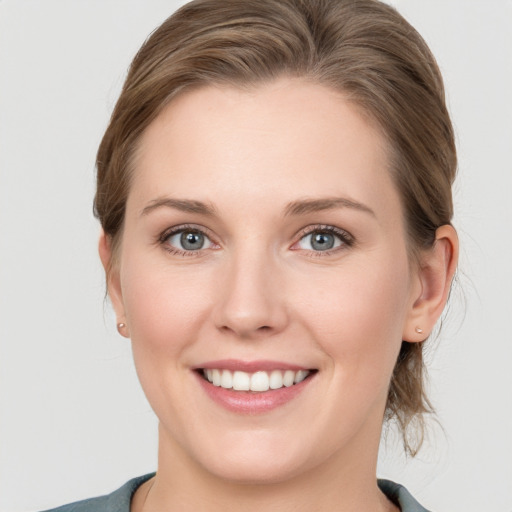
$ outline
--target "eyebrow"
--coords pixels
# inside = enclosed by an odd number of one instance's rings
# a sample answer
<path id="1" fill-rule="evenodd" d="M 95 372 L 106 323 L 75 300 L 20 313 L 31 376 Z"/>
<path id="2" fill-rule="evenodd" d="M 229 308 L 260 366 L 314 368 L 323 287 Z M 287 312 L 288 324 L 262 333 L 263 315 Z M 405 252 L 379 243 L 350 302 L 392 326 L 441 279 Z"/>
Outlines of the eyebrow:
<path id="1" fill-rule="evenodd" d="M 292 215 L 303 215 L 320 211 L 336 209 L 337 208 L 349 208 L 364 212 L 376 217 L 375 212 L 370 208 L 362 203 L 351 199 L 339 197 L 326 197 L 328 198 L 308 199 L 294 201 L 288 204 L 285 209 L 285 216 Z"/>
<path id="2" fill-rule="evenodd" d="M 171 208 L 185 212 L 200 214 L 208 216 L 212 216 L 215 215 L 215 208 L 210 204 L 195 200 L 183 199 L 177 199 L 165 197 L 163 198 L 158 198 L 150 202 L 141 212 L 141 216 L 146 215 L 157 208 L 166 207 Z"/>
<path id="3" fill-rule="evenodd" d="M 284 211 L 284 216 L 292 216 L 305 215 L 311 213 L 339 208 L 350 208 L 376 216 L 372 209 L 360 202 L 351 199 L 339 197 L 326 197 L 328 198 L 306 199 L 294 201 L 288 204 Z M 162 207 L 166 207 L 189 213 L 199 214 L 212 217 L 216 214 L 216 210 L 213 205 L 196 200 L 184 199 L 179 199 L 163 197 L 151 201 L 141 212 L 141 216 L 146 215 L 154 210 Z"/>

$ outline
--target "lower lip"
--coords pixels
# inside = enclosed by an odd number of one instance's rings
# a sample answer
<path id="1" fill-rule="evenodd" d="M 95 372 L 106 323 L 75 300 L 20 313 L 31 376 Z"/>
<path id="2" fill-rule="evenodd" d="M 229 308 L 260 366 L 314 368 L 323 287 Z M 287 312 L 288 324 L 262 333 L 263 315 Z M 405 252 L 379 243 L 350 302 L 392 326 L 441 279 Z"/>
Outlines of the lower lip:
<path id="1" fill-rule="evenodd" d="M 231 389 L 226 389 L 219 386 L 215 386 L 204 378 L 198 372 L 194 372 L 202 388 L 213 401 L 230 411 L 242 414 L 258 414 L 265 413 L 284 405 L 292 400 L 309 386 L 315 374 L 310 374 L 306 379 L 299 383 L 294 385 L 264 392 L 238 391 Z"/>

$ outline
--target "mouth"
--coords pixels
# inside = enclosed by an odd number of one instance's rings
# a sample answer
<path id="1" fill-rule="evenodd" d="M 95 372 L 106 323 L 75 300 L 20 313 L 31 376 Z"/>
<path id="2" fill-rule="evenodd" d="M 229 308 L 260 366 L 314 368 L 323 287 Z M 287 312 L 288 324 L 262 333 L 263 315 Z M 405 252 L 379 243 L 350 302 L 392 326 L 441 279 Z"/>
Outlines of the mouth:
<path id="1" fill-rule="evenodd" d="M 270 371 L 259 370 L 251 373 L 239 370 L 233 371 L 228 369 L 216 368 L 203 368 L 197 370 L 203 379 L 217 387 L 229 390 L 262 393 L 272 390 L 277 390 L 294 386 L 302 382 L 313 374 L 317 370 L 281 370 L 277 369 Z"/>
<path id="2" fill-rule="evenodd" d="M 260 361 L 251 363 L 229 360 L 209 363 L 193 369 L 198 382 L 206 394 L 213 402 L 234 413 L 254 415 L 269 412 L 292 401 L 311 387 L 318 370 L 280 363 Z"/>

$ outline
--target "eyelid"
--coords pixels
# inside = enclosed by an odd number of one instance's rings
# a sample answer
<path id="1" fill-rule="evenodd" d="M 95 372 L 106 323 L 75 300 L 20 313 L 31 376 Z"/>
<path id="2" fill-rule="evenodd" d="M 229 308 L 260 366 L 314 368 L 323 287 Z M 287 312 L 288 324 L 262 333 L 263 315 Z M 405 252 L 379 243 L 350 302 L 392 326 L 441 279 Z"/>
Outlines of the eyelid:
<path id="1" fill-rule="evenodd" d="M 354 237 L 347 231 L 341 228 L 328 224 L 318 224 L 314 225 L 310 225 L 303 228 L 297 233 L 297 238 L 301 238 L 305 236 L 314 232 L 320 232 L 325 231 L 333 233 L 345 239 L 350 240 L 354 240 Z"/>
<path id="2" fill-rule="evenodd" d="M 329 255 L 352 246 L 355 244 L 355 238 L 347 231 L 332 225 L 324 224 L 319 224 L 317 225 L 313 225 L 307 226 L 299 231 L 300 232 L 296 235 L 297 241 L 292 246 L 292 250 L 302 250 L 300 249 L 293 249 L 294 246 L 298 244 L 301 240 L 312 233 L 321 232 L 327 232 L 337 237 L 341 240 L 342 244 L 337 247 L 323 251 L 308 251 L 316 256 Z"/>
<path id="3" fill-rule="evenodd" d="M 213 236 L 211 232 L 208 228 L 199 225 L 186 223 L 187 224 L 181 224 L 167 228 L 158 237 L 159 241 L 164 242 L 172 235 L 180 232 L 189 230 L 192 231 L 196 231 L 206 235 L 210 240 Z"/>
<path id="4" fill-rule="evenodd" d="M 215 241 L 215 237 L 208 228 L 199 225 L 186 223 L 170 227 L 163 231 L 158 237 L 158 243 L 163 246 L 166 251 L 172 254 L 183 256 L 193 256 L 205 251 L 208 249 L 188 250 L 180 249 L 169 244 L 167 244 L 167 240 L 172 236 L 184 231 L 198 232 L 205 236 L 215 247 L 220 245 Z"/>

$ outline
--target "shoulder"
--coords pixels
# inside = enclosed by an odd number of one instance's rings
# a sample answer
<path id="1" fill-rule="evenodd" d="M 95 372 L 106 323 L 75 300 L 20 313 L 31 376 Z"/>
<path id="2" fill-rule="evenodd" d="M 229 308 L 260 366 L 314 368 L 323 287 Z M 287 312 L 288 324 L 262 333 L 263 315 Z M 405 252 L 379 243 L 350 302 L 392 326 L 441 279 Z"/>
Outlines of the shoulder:
<path id="1" fill-rule="evenodd" d="M 394 503 L 399 506 L 402 512 L 430 512 L 418 503 L 404 486 L 388 480 L 380 479 L 378 481 L 379 489 Z"/>
<path id="2" fill-rule="evenodd" d="M 44 512 L 129 512 L 131 499 L 137 488 L 150 478 L 154 476 L 154 472 L 143 476 L 132 479 L 111 494 L 92 498 L 64 505 Z"/>

